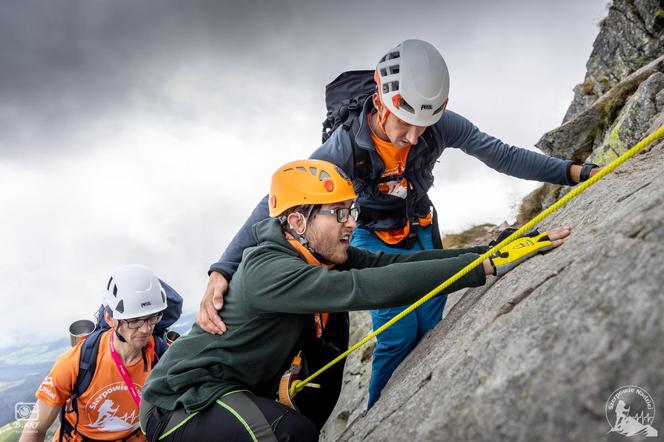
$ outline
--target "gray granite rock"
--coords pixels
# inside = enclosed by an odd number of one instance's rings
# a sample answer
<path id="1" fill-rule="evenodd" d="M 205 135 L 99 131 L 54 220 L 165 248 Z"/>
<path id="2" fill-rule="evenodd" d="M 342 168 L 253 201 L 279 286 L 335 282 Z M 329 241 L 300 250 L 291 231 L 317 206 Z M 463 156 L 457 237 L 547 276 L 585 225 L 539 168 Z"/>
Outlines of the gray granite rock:
<path id="1" fill-rule="evenodd" d="M 571 120 L 593 104 L 601 96 L 633 72 L 664 54 L 664 3 L 660 0 L 614 0 L 609 9 L 608 16 L 602 21 L 599 33 L 593 45 L 593 49 L 586 66 L 587 72 L 583 83 L 575 87 L 573 100 L 562 122 Z"/>
<path id="2" fill-rule="evenodd" d="M 370 380 L 372 351 L 375 346 L 375 339 L 350 355 L 347 359 L 344 370 L 344 377 L 340 399 L 337 404 L 321 433 L 321 440 L 334 441 L 344 432 L 346 428 L 361 416 L 365 410 L 368 399 L 368 388 Z M 350 312 L 350 318 L 351 334 L 349 342 L 353 346 L 372 331 L 371 318 L 369 312 Z"/>
<path id="3" fill-rule="evenodd" d="M 562 158 L 567 158 L 583 162 L 601 142 L 607 129 L 613 125 L 625 104 L 643 82 L 658 72 L 664 72 L 664 55 L 658 58 L 625 78 L 572 120 L 568 121 L 561 126 L 547 133 L 536 143 L 537 147 L 547 154 Z"/>
<path id="4" fill-rule="evenodd" d="M 357 441 L 520 440 L 618 440 L 618 435 L 605 436 L 610 428 L 603 411 L 610 394 L 621 385 L 636 384 L 648 390 L 657 405 L 664 402 L 664 300 L 664 145 L 660 144 L 635 158 L 578 197 L 545 222 L 544 227 L 571 225 L 574 231 L 564 246 L 544 256 L 536 257 L 500 279 L 493 280 L 484 287 L 466 291 L 435 330 L 426 337 L 397 370 L 375 407 L 364 417 L 357 417 L 343 433 L 326 440 Z M 662 433 L 664 419 L 660 416 L 653 424 Z"/>
<path id="5" fill-rule="evenodd" d="M 650 126 L 650 122 L 659 112 L 657 102 L 657 97 L 660 92 L 664 92 L 664 73 L 656 72 L 640 85 L 637 90 L 627 101 L 614 123 L 606 132 L 604 138 L 599 146 L 594 149 L 588 161 L 601 165 L 605 165 L 611 162 L 644 137 Z"/>

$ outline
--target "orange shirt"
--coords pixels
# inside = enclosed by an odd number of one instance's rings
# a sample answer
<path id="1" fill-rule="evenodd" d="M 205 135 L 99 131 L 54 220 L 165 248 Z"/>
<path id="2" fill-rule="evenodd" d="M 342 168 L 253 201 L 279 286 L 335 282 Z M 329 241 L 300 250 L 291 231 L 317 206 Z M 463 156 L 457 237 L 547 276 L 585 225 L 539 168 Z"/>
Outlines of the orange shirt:
<path id="1" fill-rule="evenodd" d="M 96 369 L 92 380 L 88 388 L 78 399 L 79 420 L 77 431 L 88 438 L 100 440 L 118 440 L 126 437 L 139 428 L 139 412 L 118 369 L 111 356 L 109 345 L 110 330 L 100 337 Z M 79 370 L 81 342 L 60 356 L 38 389 L 35 397 L 53 407 L 62 407 L 69 398 L 74 386 Z M 148 371 L 144 371 L 144 362 L 141 357 L 134 363 L 125 367 L 137 391 L 140 395 L 152 365 L 154 338 L 151 337 L 146 350 Z M 73 426 L 75 422 L 75 413 L 68 413 L 66 417 Z M 54 440 L 58 439 L 57 431 Z"/>
<path id="2" fill-rule="evenodd" d="M 408 154 L 411 146 L 400 148 L 395 146 L 388 141 L 385 141 L 380 138 L 371 130 L 371 136 L 377 151 L 384 163 L 384 171 L 381 177 L 387 177 L 394 176 L 395 180 L 378 184 L 378 190 L 384 193 L 399 197 L 405 199 L 407 195 L 407 188 L 408 184 L 406 178 L 397 179 L 405 171 Z"/>
<path id="3" fill-rule="evenodd" d="M 380 156 L 384 163 L 384 171 L 381 177 L 386 177 L 395 176 L 394 180 L 378 184 L 377 188 L 380 192 L 405 199 L 407 197 L 408 181 L 404 178 L 397 178 L 404 173 L 406 167 L 407 159 L 411 145 L 401 148 L 394 146 L 391 142 L 380 139 L 371 128 L 370 133 L 377 152 Z M 373 231 L 382 241 L 388 244 L 397 244 L 410 234 L 410 220 L 406 225 L 402 229 L 386 231 Z M 424 227 L 428 226 L 432 220 L 432 215 L 430 212 L 427 217 L 419 219 L 420 225 Z M 369 118 L 369 127 L 372 127 L 370 117 Z"/>

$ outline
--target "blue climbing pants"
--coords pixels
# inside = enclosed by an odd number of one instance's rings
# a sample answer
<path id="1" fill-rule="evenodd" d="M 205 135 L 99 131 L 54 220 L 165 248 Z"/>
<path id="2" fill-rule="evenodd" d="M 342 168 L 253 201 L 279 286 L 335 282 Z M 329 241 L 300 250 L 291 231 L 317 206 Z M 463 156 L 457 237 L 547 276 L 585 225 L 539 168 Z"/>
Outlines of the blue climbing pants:
<path id="1" fill-rule="evenodd" d="M 370 383 L 368 408 L 372 407 L 379 398 L 382 390 L 387 383 L 396 368 L 428 331 L 432 329 L 441 319 L 447 296 L 439 296 L 428 301 L 377 336 L 377 343 L 373 353 L 371 380 Z M 433 249 L 432 225 L 424 228 L 420 227 L 418 231 L 419 240 L 412 249 L 406 249 L 391 247 L 383 242 L 373 233 L 364 229 L 355 229 L 351 241 L 352 246 L 374 252 L 382 251 L 388 253 L 411 253 L 426 249 Z M 374 331 L 409 306 L 403 306 L 370 311 Z"/>

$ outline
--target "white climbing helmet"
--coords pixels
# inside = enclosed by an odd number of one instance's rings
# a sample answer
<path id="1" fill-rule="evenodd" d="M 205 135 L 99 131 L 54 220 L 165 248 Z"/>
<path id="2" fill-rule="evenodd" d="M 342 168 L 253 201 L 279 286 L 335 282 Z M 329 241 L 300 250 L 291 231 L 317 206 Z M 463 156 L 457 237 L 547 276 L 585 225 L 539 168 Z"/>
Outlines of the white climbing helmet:
<path id="1" fill-rule="evenodd" d="M 429 43 L 421 40 L 411 39 L 404 41 L 386 53 L 377 64 L 375 75 L 379 97 L 384 105 L 396 116 L 407 123 L 418 126 L 429 126 L 435 124 L 440 118 L 447 102 L 449 90 L 449 73 L 444 59 L 435 47 Z"/>
<path id="2" fill-rule="evenodd" d="M 158 279 L 148 267 L 141 265 L 127 265 L 118 268 L 112 272 L 106 286 L 104 297 L 104 303 L 114 319 L 131 319 L 154 314 L 166 310 L 167 304 L 165 292 Z"/>

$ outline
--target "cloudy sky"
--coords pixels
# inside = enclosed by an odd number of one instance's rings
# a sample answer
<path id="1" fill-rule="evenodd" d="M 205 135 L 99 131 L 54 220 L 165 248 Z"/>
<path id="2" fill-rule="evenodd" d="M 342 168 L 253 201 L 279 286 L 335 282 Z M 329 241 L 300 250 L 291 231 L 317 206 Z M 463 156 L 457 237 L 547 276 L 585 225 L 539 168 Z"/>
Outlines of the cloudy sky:
<path id="1" fill-rule="evenodd" d="M 558 126 L 572 97 L 572 87 L 583 80 L 586 62 L 601 19 L 607 14 L 606 0 L 565 1 L 341 1 L 83 0 L 7 0 L 0 10 L 0 273 L 3 319 L 0 323 L 0 349 L 23 341 L 64 336 L 71 320 L 93 316 L 109 271 L 125 263 L 144 263 L 185 295 L 185 310 L 196 309 L 206 282 L 206 267 L 218 257 L 255 204 L 268 189 L 270 173 L 283 162 L 307 157 L 320 142 L 320 123 L 324 114 L 324 86 L 343 70 L 372 68 L 381 54 L 405 38 L 421 38 L 434 44 L 445 57 L 451 73 L 450 109 L 463 114 L 483 130 L 510 143 L 529 148 L 545 132 Z M 449 148 L 440 159 L 431 196 L 440 211 L 443 231 L 455 231 L 478 223 L 512 221 L 516 203 L 537 184 L 499 175 L 475 160 Z"/>

